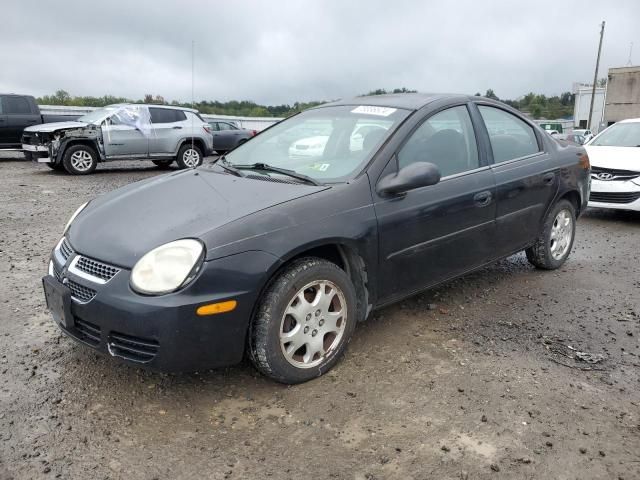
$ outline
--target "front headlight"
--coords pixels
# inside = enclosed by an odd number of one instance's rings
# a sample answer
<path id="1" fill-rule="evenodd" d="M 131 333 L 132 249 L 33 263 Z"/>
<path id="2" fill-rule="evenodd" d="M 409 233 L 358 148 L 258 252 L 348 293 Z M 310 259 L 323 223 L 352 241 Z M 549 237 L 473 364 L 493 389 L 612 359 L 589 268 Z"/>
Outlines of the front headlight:
<path id="1" fill-rule="evenodd" d="M 85 202 L 87 203 L 82 204 L 73 214 L 70 218 L 65 226 L 63 233 L 63 237 L 66 234 L 70 226 L 75 219 L 82 210 L 87 206 L 89 202 Z"/>
<path id="2" fill-rule="evenodd" d="M 134 290 L 140 293 L 156 295 L 170 293 L 188 284 L 195 276 L 202 265 L 204 249 L 203 245 L 200 241 L 193 239 L 180 239 L 166 244 L 156 248 L 147 253 L 137 262 L 132 271 L 131 278 L 131 285 Z"/>

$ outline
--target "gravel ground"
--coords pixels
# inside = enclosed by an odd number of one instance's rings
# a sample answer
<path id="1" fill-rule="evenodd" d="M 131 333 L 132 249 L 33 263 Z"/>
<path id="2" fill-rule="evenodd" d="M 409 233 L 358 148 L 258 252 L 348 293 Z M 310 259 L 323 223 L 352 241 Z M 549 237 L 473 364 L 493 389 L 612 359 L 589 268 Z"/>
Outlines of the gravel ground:
<path id="1" fill-rule="evenodd" d="M 329 374 L 303 385 L 288 387 L 263 379 L 247 363 L 232 368 L 186 375 L 162 375 L 127 366 L 98 355 L 61 335 L 46 311 L 40 282 L 49 254 L 70 214 L 84 201 L 117 187 L 161 173 L 152 166 L 130 162 L 101 166 L 93 176 L 74 177 L 20 160 L 18 154 L 0 154 L 0 308 L 0 478 L 167 479 L 179 478 L 244 479 L 260 478 L 417 479 L 553 478 L 558 479 L 640 479 L 640 252 L 640 214 L 589 211 L 580 221 L 574 250 L 564 268 L 555 272 L 536 271 L 521 253 L 476 273 L 375 313 L 370 321 L 359 326 L 344 360 Z"/>

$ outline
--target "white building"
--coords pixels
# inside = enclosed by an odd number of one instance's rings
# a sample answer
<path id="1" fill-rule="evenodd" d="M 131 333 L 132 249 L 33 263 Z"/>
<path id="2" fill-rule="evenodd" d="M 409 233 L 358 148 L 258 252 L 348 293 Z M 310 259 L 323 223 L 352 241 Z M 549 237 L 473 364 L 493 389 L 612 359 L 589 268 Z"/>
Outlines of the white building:
<path id="1" fill-rule="evenodd" d="M 585 84 L 579 84 L 574 84 L 573 93 L 575 94 L 574 117 L 574 128 L 588 128 L 589 113 L 592 94 L 592 86 Z M 600 130 L 603 119 L 606 94 L 606 87 L 596 87 L 595 92 L 595 98 L 591 124 L 592 130 L 595 134 Z"/>

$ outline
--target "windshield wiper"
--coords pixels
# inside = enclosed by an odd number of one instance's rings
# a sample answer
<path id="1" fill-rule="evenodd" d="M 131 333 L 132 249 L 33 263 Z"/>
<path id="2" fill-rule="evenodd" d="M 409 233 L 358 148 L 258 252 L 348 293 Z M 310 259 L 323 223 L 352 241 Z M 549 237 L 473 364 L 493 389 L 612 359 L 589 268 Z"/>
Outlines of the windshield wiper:
<path id="1" fill-rule="evenodd" d="M 226 171 L 227 171 L 239 177 L 245 177 L 245 174 L 233 166 L 226 160 L 225 156 L 222 156 L 212 162 L 213 164 L 217 164 Z M 218 160 L 222 160 L 219 163 Z"/>
<path id="2" fill-rule="evenodd" d="M 312 178 L 306 175 L 299 173 L 294 170 L 287 169 L 276 167 L 263 163 L 255 163 L 253 164 L 248 164 L 244 165 L 242 164 L 234 165 L 232 166 L 238 169 L 259 170 L 270 172 L 277 173 L 289 176 L 293 178 L 297 179 L 316 186 L 320 186 L 321 184 Z"/>

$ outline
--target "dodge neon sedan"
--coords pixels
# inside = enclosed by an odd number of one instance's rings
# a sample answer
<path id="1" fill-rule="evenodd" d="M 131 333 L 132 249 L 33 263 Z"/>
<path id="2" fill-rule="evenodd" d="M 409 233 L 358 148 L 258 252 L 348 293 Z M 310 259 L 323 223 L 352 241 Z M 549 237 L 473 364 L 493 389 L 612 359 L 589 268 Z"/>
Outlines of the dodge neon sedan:
<path id="1" fill-rule="evenodd" d="M 190 371 L 234 364 L 247 355 L 261 373 L 283 383 L 299 383 L 318 376 L 332 368 L 343 354 L 358 322 L 366 320 L 371 311 L 523 250 L 533 266 L 553 270 L 565 263 L 573 244 L 577 218 L 585 208 L 589 194 L 589 160 L 582 147 L 557 142 L 516 111 L 494 100 L 458 95 L 404 94 L 358 98 L 315 107 L 275 125 L 211 164 L 138 182 L 94 199 L 76 210 L 52 254 L 48 274 L 43 280 L 48 307 L 63 332 L 89 347 L 130 363 L 164 371 Z M 329 131 L 321 156 L 305 157 L 289 155 L 294 131 Z M 373 124 L 361 141 L 352 142 L 353 133 Z"/>

